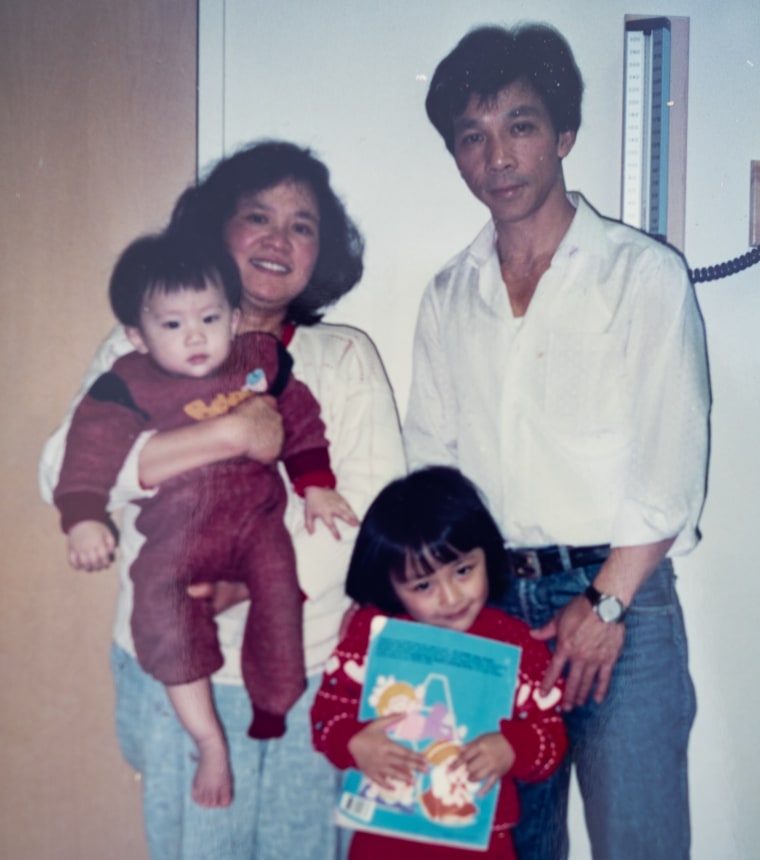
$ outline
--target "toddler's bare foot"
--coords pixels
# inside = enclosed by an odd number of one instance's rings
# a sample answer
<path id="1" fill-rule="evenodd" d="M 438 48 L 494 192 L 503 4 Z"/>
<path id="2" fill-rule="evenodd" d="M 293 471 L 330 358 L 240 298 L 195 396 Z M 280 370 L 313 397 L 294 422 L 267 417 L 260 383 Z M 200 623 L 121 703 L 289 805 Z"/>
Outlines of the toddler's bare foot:
<path id="1" fill-rule="evenodd" d="M 212 737 L 203 741 L 198 741 L 198 763 L 192 787 L 192 799 L 198 804 L 204 807 L 212 808 L 229 806 L 233 798 L 233 783 L 226 744 L 223 738 Z"/>

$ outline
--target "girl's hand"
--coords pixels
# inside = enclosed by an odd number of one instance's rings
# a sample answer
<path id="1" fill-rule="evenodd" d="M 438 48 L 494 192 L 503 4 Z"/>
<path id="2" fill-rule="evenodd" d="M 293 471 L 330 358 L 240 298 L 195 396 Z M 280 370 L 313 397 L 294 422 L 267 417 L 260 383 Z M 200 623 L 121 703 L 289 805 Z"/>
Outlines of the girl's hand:
<path id="1" fill-rule="evenodd" d="M 427 767 L 425 759 L 422 755 L 395 742 L 387 736 L 386 731 L 404 715 L 398 714 L 384 716 L 371 722 L 350 739 L 348 748 L 356 763 L 357 768 L 372 781 L 389 790 L 393 788 L 393 782 L 400 782 L 413 783 L 415 772 L 424 772 Z"/>
<path id="2" fill-rule="evenodd" d="M 321 518 L 335 539 L 339 540 L 341 536 L 334 519 L 339 519 L 351 526 L 359 526 L 359 521 L 349 504 L 341 495 L 334 490 L 329 488 L 311 486 L 306 488 L 304 493 L 305 509 L 305 525 L 309 534 L 313 534 L 316 520 Z"/>
<path id="3" fill-rule="evenodd" d="M 451 770 L 463 765 L 467 768 L 469 779 L 474 782 L 486 781 L 478 794 L 485 795 L 513 766 L 515 759 L 515 752 L 511 745 L 500 732 L 485 733 L 464 746 L 450 766 Z"/>
<path id="4" fill-rule="evenodd" d="M 97 571 L 107 568 L 114 560 L 116 541 L 112 532 L 102 521 L 86 520 L 78 523 L 71 527 L 67 534 L 69 564 L 74 570 Z"/>

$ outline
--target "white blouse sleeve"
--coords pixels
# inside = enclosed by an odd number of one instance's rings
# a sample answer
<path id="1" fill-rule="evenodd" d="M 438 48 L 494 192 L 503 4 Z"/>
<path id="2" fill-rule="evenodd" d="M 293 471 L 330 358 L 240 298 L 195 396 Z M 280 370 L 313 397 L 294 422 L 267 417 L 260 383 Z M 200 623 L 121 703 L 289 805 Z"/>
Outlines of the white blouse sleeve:
<path id="1" fill-rule="evenodd" d="M 398 417 L 391 388 L 374 345 L 363 332 L 340 326 L 319 326 L 315 330 L 297 333 L 302 340 L 296 353 L 295 375 L 307 384 L 319 402 L 329 441 L 331 465 L 337 481 L 337 490 L 348 500 L 360 520 L 381 488 L 405 472 L 405 463 Z M 311 599 L 332 588 L 342 589 L 356 530 L 340 523 L 342 540 L 337 542 L 320 522 L 313 536 L 306 533 L 302 501 L 292 494 L 285 520 L 297 550 L 300 586 Z"/>

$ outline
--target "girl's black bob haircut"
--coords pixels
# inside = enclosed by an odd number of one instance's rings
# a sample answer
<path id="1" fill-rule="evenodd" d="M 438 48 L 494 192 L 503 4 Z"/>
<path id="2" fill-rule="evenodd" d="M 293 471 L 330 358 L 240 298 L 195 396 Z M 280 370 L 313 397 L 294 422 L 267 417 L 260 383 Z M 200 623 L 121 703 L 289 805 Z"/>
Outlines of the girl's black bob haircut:
<path id="1" fill-rule="evenodd" d="M 364 243 L 360 232 L 348 215 L 341 201 L 331 187 L 329 170 L 310 150 L 285 141 L 267 140 L 250 145 L 221 160 L 199 184 L 186 190 L 177 201 L 171 220 L 171 227 L 212 241 L 224 247 L 224 230 L 244 197 L 272 188 L 284 182 L 300 183 L 309 187 L 315 196 L 319 211 L 319 253 L 311 279 L 302 292 L 290 304 L 285 321 L 303 325 L 313 325 L 321 319 L 324 310 L 351 290 L 362 276 Z"/>
<path id="2" fill-rule="evenodd" d="M 489 601 L 497 600 L 504 592 L 507 580 L 507 565 L 503 539 L 477 488 L 455 468 L 432 466 L 412 473 L 387 485 L 370 505 L 361 525 L 350 562 L 346 583 L 346 593 L 360 605 L 374 605 L 383 612 L 393 615 L 403 613 L 404 609 L 393 588 L 393 581 L 405 581 L 407 559 L 420 577 L 432 574 L 431 560 L 445 564 L 478 547 L 484 551 L 489 583 Z"/>
<path id="3" fill-rule="evenodd" d="M 207 242 L 193 242 L 187 237 L 168 232 L 142 236 L 131 243 L 121 254 L 111 275 L 109 286 L 109 297 L 114 314 L 123 325 L 139 328 L 142 309 L 146 299 L 155 292 L 171 293 L 187 290 L 203 291 L 211 284 L 218 286 L 224 293 L 231 307 L 236 308 L 240 306 L 241 286 L 238 269 L 228 254 Z"/>
<path id="4" fill-rule="evenodd" d="M 557 135 L 567 131 L 577 132 L 580 125 L 583 81 L 568 43 L 558 31 L 548 25 L 526 24 L 512 29 L 495 26 L 479 27 L 466 34 L 455 47 L 438 65 L 430 84 L 425 104 L 428 118 L 443 138 L 449 152 L 454 154 L 454 120 L 464 112 L 473 94 L 484 102 L 496 97 L 501 90 L 520 80 L 531 87 L 546 107 Z"/>

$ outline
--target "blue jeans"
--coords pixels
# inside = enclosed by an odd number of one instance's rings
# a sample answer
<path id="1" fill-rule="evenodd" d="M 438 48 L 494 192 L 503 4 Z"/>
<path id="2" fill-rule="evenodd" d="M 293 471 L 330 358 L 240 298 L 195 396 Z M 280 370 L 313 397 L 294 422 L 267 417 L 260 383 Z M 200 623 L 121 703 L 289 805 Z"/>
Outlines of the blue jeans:
<path id="1" fill-rule="evenodd" d="M 615 669 L 609 692 L 602 704 L 589 703 L 565 716 L 571 751 L 562 767 L 550 780 L 532 785 L 520 785 L 521 821 L 514 834 L 519 860 L 563 860 L 568 857 L 567 804 L 571 767 L 575 765 L 594 860 L 689 860 L 690 832 L 687 778 L 687 744 L 696 709 L 695 694 L 688 671 L 686 636 L 671 563 L 667 558 L 639 591 L 627 615 L 624 647 Z M 582 593 L 598 572 L 598 566 L 557 573 L 540 580 L 514 580 L 501 607 L 535 627 L 543 625 L 575 595 Z"/>
<path id="2" fill-rule="evenodd" d="M 142 776 L 144 821 L 150 854 L 154 860 L 280 860 L 286 856 L 303 860 L 337 860 L 337 831 L 331 821 L 338 790 L 338 772 L 312 748 L 309 710 L 321 678 L 311 678 L 308 689 L 287 716 L 288 730 L 282 739 L 255 742 L 246 735 L 251 719 L 251 703 L 243 686 L 214 685 L 215 702 L 227 736 L 233 773 L 235 798 L 231 806 L 223 809 L 204 809 L 191 801 L 190 790 L 195 769 L 195 746 L 178 722 L 162 685 L 143 672 L 134 658 L 114 644 L 111 657 L 117 700 L 116 713 L 117 729 L 123 755 Z"/>

